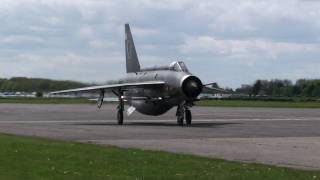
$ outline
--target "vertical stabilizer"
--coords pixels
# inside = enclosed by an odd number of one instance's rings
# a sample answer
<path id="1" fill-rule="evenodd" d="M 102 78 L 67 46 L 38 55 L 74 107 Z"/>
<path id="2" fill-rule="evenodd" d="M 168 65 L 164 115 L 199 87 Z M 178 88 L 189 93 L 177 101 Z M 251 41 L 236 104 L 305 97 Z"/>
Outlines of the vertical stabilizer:
<path id="1" fill-rule="evenodd" d="M 140 66 L 136 51 L 135 46 L 133 40 L 132 34 L 131 33 L 129 24 L 125 24 L 125 39 L 126 57 L 126 65 L 127 73 L 134 72 L 139 72 L 140 70 Z"/>

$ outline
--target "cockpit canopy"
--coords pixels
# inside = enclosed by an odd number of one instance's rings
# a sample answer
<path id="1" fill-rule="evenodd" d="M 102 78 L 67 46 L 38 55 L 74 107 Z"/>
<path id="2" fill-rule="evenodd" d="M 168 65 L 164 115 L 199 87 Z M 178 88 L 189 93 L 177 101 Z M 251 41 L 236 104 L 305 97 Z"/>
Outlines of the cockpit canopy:
<path id="1" fill-rule="evenodd" d="M 187 67 L 184 62 L 180 61 L 176 62 L 172 62 L 169 66 L 169 69 L 173 71 L 182 72 L 190 73 L 189 72 L 189 71 Z"/>

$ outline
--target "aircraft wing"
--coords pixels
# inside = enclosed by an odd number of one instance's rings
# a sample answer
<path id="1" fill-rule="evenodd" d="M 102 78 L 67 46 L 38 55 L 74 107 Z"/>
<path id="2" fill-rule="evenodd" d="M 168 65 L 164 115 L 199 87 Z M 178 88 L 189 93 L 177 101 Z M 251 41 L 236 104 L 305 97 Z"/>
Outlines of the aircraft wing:
<path id="1" fill-rule="evenodd" d="M 233 93 L 226 90 L 219 88 L 211 87 L 203 86 L 203 91 L 201 92 L 208 93 L 218 93 L 227 94 L 231 94 Z"/>
<path id="2" fill-rule="evenodd" d="M 163 81 L 145 81 L 143 82 L 124 83 L 117 84 L 113 84 L 97 86 L 93 86 L 81 88 L 71 89 L 59 91 L 51 92 L 50 94 L 54 95 L 55 94 L 74 93 L 77 92 L 93 92 L 101 90 L 110 90 L 122 88 L 120 89 L 126 89 L 136 87 L 149 87 L 151 86 L 162 85 L 166 83 Z"/>

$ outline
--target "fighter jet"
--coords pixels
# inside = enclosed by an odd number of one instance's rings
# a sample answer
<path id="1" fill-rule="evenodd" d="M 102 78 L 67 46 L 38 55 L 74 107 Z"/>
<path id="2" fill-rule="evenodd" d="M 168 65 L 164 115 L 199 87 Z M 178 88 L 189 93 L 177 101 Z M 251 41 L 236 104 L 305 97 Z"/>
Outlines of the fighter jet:
<path id="1" fill-rule="evenodd" d="M 136 110 L 142 114 L 154 116 L 162 115 L 172 108 L 177 106 L 176 115 L 178 125 L 183 126 L 185 120 L 185 124 L 190 125 L 192 121 L 192 115 L 190 110 L 199 95 L 205 87 L 197 76 L 191 74 L 184 62 L 180 61 L 174 62 L 167 66 L 157 66 L 149 68 L 141 68 L 136 51 L 129 24 L 125 24 L 125 35 L 126 69 L 127 73 L 125 77 L 117 80 L 109 81 L 106 85 L 94 86 L 89 87 L 65 90 L 53 92 L 50 94 L 58 94 L 84 92 L 90 92 L 99 93 L 97 104 L 99 108 L 102 106 L 104 98 L 106 92 L 111 92 L 116 95 L 118 100 L 117 113 L 117 121 L 119 125 L 123 125 L 124 113 L 124 107 L 125 103 L 130 106 L 127 111 L 129 114 Z"/>

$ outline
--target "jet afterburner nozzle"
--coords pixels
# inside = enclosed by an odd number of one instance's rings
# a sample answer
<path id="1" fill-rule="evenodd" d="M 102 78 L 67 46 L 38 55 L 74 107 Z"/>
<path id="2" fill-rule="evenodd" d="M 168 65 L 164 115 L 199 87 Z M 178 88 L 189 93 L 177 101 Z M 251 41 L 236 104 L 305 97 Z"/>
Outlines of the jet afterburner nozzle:
<path id="1" fill-rule="evenodd" d="M 196 98 L 202 91 L 203 84 L 202 83 L 200 79 L 195 76 L 190 76 L 183 80 L 182 85 L 182 90 L 186 97 L 187 96 L 189 98 Z"/>

